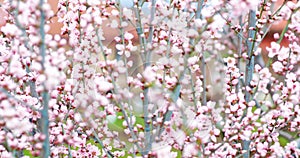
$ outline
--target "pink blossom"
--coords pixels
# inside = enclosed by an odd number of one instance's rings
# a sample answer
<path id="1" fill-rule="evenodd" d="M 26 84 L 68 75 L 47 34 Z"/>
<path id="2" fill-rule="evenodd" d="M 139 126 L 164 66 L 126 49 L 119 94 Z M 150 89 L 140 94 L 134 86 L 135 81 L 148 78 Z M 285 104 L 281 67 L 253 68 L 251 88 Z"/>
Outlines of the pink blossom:
<path id="1" fill-rule="evenodd" d="M 166 157 L 175 158 L 177 157 L 177 153 L 176 152 L 172 152 L 171 149 L 173 147 L 169 146 L 162 146 L 161 148 L 156 151 L 155 152 L 158 158 L 159 157 Z"/>
<path id="2" fill-rule="evenodd" d="M 266 49 L 268 52 L 268 57 L 271 58 L 272 58 L 278 54 L 280 50 L 280 45 L 275 42 L 271 42 L 271 47 L 266 47 Z"/>
<path id="3" fill-rule="evenodd" d="M 96 77 L 94 80 L 95 83 L 99 91 L 100 90 L 102 92 L 106 92 L 113 88 L 113 87 L 112 83 L 110 83 L 106 81 L 105 80 L 103 77 Z"/>
<path id="4" fill-rule="evenodd" d="M 20 60 L 20 57 L 18 56 L 14 56 L 13 55 L 12 60 L 10 64 L 10 72 L 19 78 L 21 78 L 26 75 L 26 71 L 22 68 L 22 63 L 18 60 Z"/>
<path id="5" fill-rule="evenodd" d="M 131 33 L 125 32 L 124 37 L 126 40 L 130 40 L 134 38 L 134 37 Z"/>
<path id="6" fill-rule="evenodd" d="M 230 1 L 230 3 L 234 9 L 233 8 L 234 12 L 233 11 L 234 16 L 238 16 L 244 13 L 249 11 L 250 10 L 255 10 L 258 5 L 260 1 L 258 0 L 251 1 L 251 0 L 242 1 L 240 0 L 233 0 L 235 1 Z M 237 5 L 238 4 L 240 5 Z"/>
<path id="7" fill-rule="evenodd" d="M 288 59 L 290 55 L 290 48 L 282 47 L 278 53 L 278 60 L 281 61 Z"/>
<path id="8" fill-rule="evenodd" d="M 6 34 L 9 35 L 16 35 L 21 34 L 21 31 L 17 28 L 18 27 L 12 24 L 8 23 L 4 26 L 2 28 L 1 26 L 1 31 Z"/>
<path id="9" fill-rule="evenodd" d="M 153 82 L 154 81 L 156 76 L 154 75 L 156 75 L 154 71 L 153 71 L 151 67 L 147 67 L 143 73 L 143 76 L 147 82 Z"/>
<path id="10" fill-rule="evenodd" d="M 224 59 L 224 60 L 227 64 L 228 67 L 231 67 L 235 65 L 236 63 L 236 62 L 235 58 L 229 57 L 227 58 Z"/>
<path id="11" fill-rule="evenodd" d="M 188 60 L 189 65 L 193 65 L 197 63 L 196 62 L 200 59 L 196 56 L 192 57 L 191 56 Z"/>
<path id="12" fill-rule="evenodd" d="M 282 72 L 284 68 L 284 67 L 281 62 L 277 61 L 273 63 L 272 66 L 273 70 L 276 72 Z"/>
<path id="13" fill-rule="evenodd" d="M 127 8 L 123 8 L 123 12 L 124 16 L 128 19 L 132 19 L 133 18 L 133 14 L 132 10 Z"/>
<path id="14" fill-rule="evenodd" d="M 273 35 L 275 40 L 278 40 L 279 39 L 279 35 L 280 34 L 276 33 Z"/>

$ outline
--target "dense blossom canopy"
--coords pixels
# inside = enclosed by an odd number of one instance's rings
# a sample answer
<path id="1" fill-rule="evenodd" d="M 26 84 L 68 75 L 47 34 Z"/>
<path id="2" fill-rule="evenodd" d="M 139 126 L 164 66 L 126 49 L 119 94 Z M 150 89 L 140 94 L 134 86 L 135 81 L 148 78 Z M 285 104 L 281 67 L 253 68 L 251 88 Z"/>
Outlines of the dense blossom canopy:
<path id="1" fill-rule="evenodd" d="M 268 0 L 139 0 L 59 0 L 56 5 L 57 10 L 53 10 L 47 0 L 3 0 L 0 9 L 0 157 L 150 157 L 245 157 L 300 157 L 300 17 L 300 2 Z M 278 32 L 272 32 L 272 26 L 285 21 L 285 27 Z M 267 36 L 272 36 L 272 42 L 265 48 L 260 45 Z M 54 22 L 62 25 L 59 33 L 51 32 Z"/>

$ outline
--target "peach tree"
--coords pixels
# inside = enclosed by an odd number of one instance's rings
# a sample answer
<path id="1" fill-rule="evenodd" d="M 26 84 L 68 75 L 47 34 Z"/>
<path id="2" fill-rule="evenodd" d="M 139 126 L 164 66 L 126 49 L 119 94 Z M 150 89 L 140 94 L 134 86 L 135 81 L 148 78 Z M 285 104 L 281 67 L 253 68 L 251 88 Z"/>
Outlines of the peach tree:
<path id="1" fill-rule="evenodd" d="M 59 0 L 57 4 L 58 10 L 54 12 L 46 0 L 5 0 L 1 2 L 0 19 L 0 153 L 1 157 L 181 157 L 300 157 L 300 70 L 298 65 L 300 60 L 300 3 L 286 0 L 279 2 L 275 0 L 136 0 L 129 1 L 121 0 Z M 54 17 L 62 26 L 60 34 L 49 34 Z M 284 29 L 277 33 L 271 33 L 271 26 L 286 20 Z M 273 40 L 267 48 L 261 47 L 261 43 L 270 32 Z M 287 41 L 288 45 L 282 45 L 283 40 Z"/>

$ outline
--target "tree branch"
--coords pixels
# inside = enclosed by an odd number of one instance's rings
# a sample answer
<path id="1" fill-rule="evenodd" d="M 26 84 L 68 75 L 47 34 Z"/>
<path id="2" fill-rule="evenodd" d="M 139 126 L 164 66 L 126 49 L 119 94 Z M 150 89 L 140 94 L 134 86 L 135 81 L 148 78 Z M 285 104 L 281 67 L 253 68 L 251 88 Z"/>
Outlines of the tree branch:
<path id="1" fill-rule="evenodd" d="M 48 158 L 50 155 L 49 133 L 49 116 L 48 112 L 49 108 L 48 102 L 49 104 L 49 92 L 48 94 L 47 88 L 44 81 L 42 85 L 43 85 L 42 99 L 43 99 L 42 104 L 43 102 L 43 108 L 41 112 L 41 117 L 42 115 L 41 121 L 42 133 L 44 134 L 45 138 L 43 145 L 43 148 L 41 153 L 41 157 L 46 158 Z M 45 73 L 45 61 L 46 53 L 45 34 L 45 13 L 43 10 L 44 0 L 40 0 L 39 4 L 40 16 L 40 22 L 39 31 L 41 40 L 40 45 L 40 54 L 42 58 L 41 62 L 40 63 L 42 67 L 43 73 Z"/>
<path id="2" fill-rule="evenodd" d="M 253 43 L 248 40 L 247 39 L 247 51 L 248 57 L 251 59 L 247 60 L 246 68 L 245 85 L 246 87 L 249 86 L 253 76 L 254 66 L 254 62 L 255 56 L 253 56 L 251 55 L 253 50 L 255 40 Z M 249 28 L 252 27 L 252 28 L 255 27 L 256 23 L 256 15 L 254 10 L 250 10 L 249 17 Z M 247 150 L 246 151 L 243 155 L 244 158 L 249 158 L 250 156 L 250 151 L 249 146 L 251 141 L 247 140 L 243 140 L 243 150 Z M 255 38 L 256 31 L 254 30 L 249 29 L 248 35 L 248 39 L 250 38 L 253 39 Z M 246 90 L 245 91 L 245 98 L 246 102 L 250 102 L 251 93 Z"/>

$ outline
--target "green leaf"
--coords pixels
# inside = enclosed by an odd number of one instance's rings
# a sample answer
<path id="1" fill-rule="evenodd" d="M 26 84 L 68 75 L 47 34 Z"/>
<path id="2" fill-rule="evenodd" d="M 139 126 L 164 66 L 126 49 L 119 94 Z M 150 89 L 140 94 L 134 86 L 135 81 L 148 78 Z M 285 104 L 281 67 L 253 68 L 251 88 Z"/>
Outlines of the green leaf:
<path id="1" fill-rule="evenodd" d="M 29 150 L 23 150 L 24 157 L 25 156 L 29 156 L 31 158 L 39 158 L 34 156 L 33 156 Z"/>
<path id="2" fill-rule="evenodd" d="M 285 137 L 281 136 L 279 136 L 279 141 L 280 145 L 284 147 L 285 145 L 286 147 L 287 143 L 289 143 L 289 142 Z"/>

